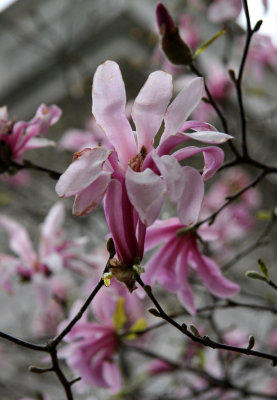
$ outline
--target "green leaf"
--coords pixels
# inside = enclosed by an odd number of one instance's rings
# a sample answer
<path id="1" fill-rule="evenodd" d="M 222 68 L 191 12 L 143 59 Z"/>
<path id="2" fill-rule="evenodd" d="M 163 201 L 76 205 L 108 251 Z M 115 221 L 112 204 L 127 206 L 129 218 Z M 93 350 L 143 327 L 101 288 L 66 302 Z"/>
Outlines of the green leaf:
<path id="1" fill-rule="evenodd" d="M 245 274 L 245 276 L 250 278 L 255 279 L 261 280 L 266 282 L 268 281 L 266 277 L 260 274 L 256 271 L 247 271 Z"/>
<path id="2" fill-rule="evenodd" d="M 130 334 L 129 334 L 124 337 L 128 340 L 132 340 L 136 339 L 138 335 L 134 332 L 142 331 L 147 327 L 147 323 L 144 318 L 140 318 L 131 326 L 130 330 Z M 135 333 L 132 333 L 133 332 Z"/>
<path id="3" fill-rule="evenodd" d="M 195 52 L 193 56 L 193 60 L 194 59 L 200 54 L 204 51 L 217 39 L 221 36 L 226 33 L 226 31 L 224 27 L 222 30 L 218 32 L 214 35 L 207 41 L 198 48 Z"/>
<path id="4" fill-rule="evenodd" d="M 262 259 L 259 259 L 258 262 L 260 269 L 262 273 L 267 279 L 269 278 L 268 271 L 268 270 L 265 264 Z"/>
<path id="5" fill-rule="evenodd" d="M 127 320 L 127 319 L 125 311 L 124 302 L 125 301 L 123 297 L 119 297 L 116 307 L 113 317 L 114 327 L 115 325 L 116 330 L 120 330 L 124 325 Z"/>

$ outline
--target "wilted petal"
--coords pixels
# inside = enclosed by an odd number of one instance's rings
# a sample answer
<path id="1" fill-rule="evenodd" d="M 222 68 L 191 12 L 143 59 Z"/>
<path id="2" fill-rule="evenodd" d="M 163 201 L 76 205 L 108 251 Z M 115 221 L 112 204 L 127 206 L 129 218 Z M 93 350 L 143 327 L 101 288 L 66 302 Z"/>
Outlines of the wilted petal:
<path id="1" fill-rule="evenodd" d="M 204 284 L 208 289 L 213 294 L 222 298 L 227 298 L 236 294 L 239 292 L 240 288 L 238 285 L 233 282 L 222 276 L 221 272 L 217 264 L 211 259 L 201 254 L 195 245 L 193 249 L 190 254 L 192 262 L 194 263 L 197 270 Z"/>
<path id="2" fill-rule="evenodd" d="M 173 89 L 172 82 L 172 75 L 162 71 L 157 71 L 150 74 L 144 86 L 143 86 L 135 100 L 132 110 L 132 117 L 136 127 L 138 142 L 138 150 L 139 152 L 143 145 L 149 153 L 153 148 L 153 140 L 161 125 L 166 109 L 171 98 Z"/>
<path id="3" fill-rule="evenodd" d="M 154 152 L 153 152 L 152 156 L 163 177 L 165 180 L 170 201 L 177 202 L 181 197 L 184 190 L 184 176 L 183 169 L 176 159 L 172 155 L 167 155 L 160 157 Z"/>
<path id="4" fill-rule="evenodd" d="M 55 188 L 57 193 L 60 197 L 68 197 L 72 196 L 76 194 L 87 187 L 99 177 L 103 170 L 103 165 L 109 156 L 112 150 L 107 149 L 102 147 L 98 147 L 93 149 L 87 148 L 78 153 L 75 153 L 73 162 L 62 175 L 58 181 Z"/>
<path id="5" fill-rule="evenodd" d="M 87 215 L 93 211 L 99 204 L 103 198 L 104 195 L 109 184 L 111 179 L 110 174 L 106 172 L 102 172 L 99 177 L 86 188 L 76 195 L 73 207 L 73 215 L 78 216 Z"/>
<path id="6" fill-rule="evenodd" d="M 148 169 L 142 172 L 135 172 L 130 168 L 128 168 L 126 174 L 126 185 L 127 191 L 130 201 L 137 211 L 142 222 L 147 226 L 151 225 L 157 218 L 161 209 L 166 193 L 166 185 L 162 177 L 155 174 L 152 170 Z"/>
<path id="7" fill-rule="evenodd" d="M 192 225 L 197 222 L 201 207 L 204 194 L 204 184 L 201 175 L 194 168 L 188 167 L 183 167 L 184 183 L 184 190 L 182 195 L 178 203 L 178 215 L 182 223 L 186 226 Z"/>
<path id="8" fill-rule="evenodd" d="M 117 63 L 111 61 L 107 61 L 98 67 L 93 79 L 92 102 L 93 100 L 92 111 L 97 123 L 103 128 L 109 140 L 115 148 L 118 154 L 120 161 L 125 165 L 127 165 L 129 160 L 136 154 L 136 146 L 131 127 L 126 117 L 125 113 L 126 97 L 124 83 Z"/>
<path id="9" fill-rule="evenodd" d="M 217 147 L 213 146 L 206 147 L 200 148 L 191 146 L 180 149 L 172 154 L 178 161 L 181 161 L 192 156 L 202 152 L 204 157 L 205 163 L 202 175 L 202 177 L 205 181 L 211 178 L 221 166 L 224 160 L 224 154 L 223 150 Z"/>
<path id="10" fill-rule="evenodd" d="M 169 136 L 178 132 L 181 128 L 189 116 L 199 103 L 203 95 L 203 78 L 195 78 L 190 81 L 188 85 L 186 85 L 173 101 L 168 108 L 164 119 L 165 125 L 165 130 L 162 136 L 161 140 L 163 141 Z"/>

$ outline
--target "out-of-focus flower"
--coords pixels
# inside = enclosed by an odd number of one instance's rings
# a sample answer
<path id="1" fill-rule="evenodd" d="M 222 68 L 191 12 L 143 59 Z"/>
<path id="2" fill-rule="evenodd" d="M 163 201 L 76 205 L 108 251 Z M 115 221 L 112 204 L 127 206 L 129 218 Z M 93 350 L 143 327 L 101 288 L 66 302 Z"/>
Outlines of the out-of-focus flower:
<path id="1" fill-rule="evenodd" d="M 227 207 L 219 214 L 210 228 L 218 237 L 217 241 L 211 242 L 211 246 L 219 255 L 224 247 L 224 254 L 231 253 L 231 243 L 241 239 L 247 233 L 255 227 L 255 220 L 254 213 L 258 208 L 261 201 L 261 197 L 257 188 L 250 188 L 245 192 L 234 202 Z M 222 174 L 222 178 L 217 180 L 212 186 L 205 196 L 202 207 L 200 217 L 201 219 L 209 216 L 226 202 L 226 198 L 238 192 L 250 183 L 250 179 L 246 172 L 239 168 L 233 168 Z"/>
<path id="2" fill-rule="evenodd" d="M 130 294 L 126 287 L 114 280 L 113 279 L 109 288 L 103 288 L 97 295 L 92 304 L 93 312 L 97 322 L 89 322 L 86 315 L 73 327 L 65 339 L 68 344 L 61 350 L 61 355 L 72 369 L 82 376 L 82 382 L 75 384 L 78 390 L 83 391 L 86 386 L 94 385 L 109 389 L 113 392 L 118 392 L 121 387 L 121 378 L 119 368 L 117 364 L 116 355 L 119 348 L 119 339 L 118 335 L 122 330 L 126 330 L 139 329 L 143 321 L 145 322 L 141 317 L 141 305 L 138 297 Z M 72 310 L 71 315 L 75 315 L 80 305 L 76 305 Z M 67 322 L 65 320 L 60 326 L 61 331 Z"/>
<path id="3" fill-rule="evenodd" d="M 11 279 L 13 275 L 17 275 L 24 280 L 33 279 L 36 274 L 47 276 L 53 272 L 61 270 L 62 267 L 74 268 L 74 261 L 79 258 L 77 248 L 87 242 L 87 238 L 80 238 L 73 240 L 66 240 L 64 236 L 64 232 L 61 227 L 65 214 L 63 204 L 59 202 L 52 206 L 41 227 L 41 232 L 38 253 L 35 252 L 30 238 L 24 227 L 17 222 L 3 215 L 0 215 L 0 225 L 5 228 L 9 235 L 9 244 L 11 249 L 17 256 L 5 254 L 0 254 L 1 281 L 3 288 L 9 292 L 12 292 Z"/>
<path id="4" fill-rule="evenodd" d="M 256 82 L 261 84 L 264 80 L 265 72 L 266 68 L 271 69 L 276 72 L 277 68 L 277 48 L 274 44 L 271 37 L 268 35 L 256 33 L 251 41 L 251 45 L 248 52 L 246 65 L 248 70 L 252 75 L 255 81 Z"/>
<path id="5" fill-rule="evenodd" d="M 210 6 L 209 6 L 207 15 L 210 20 L 211 21 L 215 23 L 227 22 L 227 21 L 231 20 L 235 20 L 239 15 L 242 9 L 242 0 L 214 0 Z"/>
<path id="6" fill-rule="evenodd" d="M 151 249 L 157 245 L 162 243 L 162 247 L 157 251 L 147 264 L 145 268 L 145 273 L 141 276 L 144 282 L 151 285 L 157 280 L 165 290 L 176 293 L 179 299 L 183 305 L 191 314 L 195 314 L 194 296 L 188 281 L 188 270 L 189 266 L 196 270 L 204 284 L 210 292 L 219 297 L 227 298 L 235 294 L 240 290 L 238 285 L 223 277 L 217 264 L 210 258 L 200 253 L 197 236 L 193 233 L 189 232 L 178 236 L 178 231 L 186 227 L 176 218 L 169 218 L 171 219 L 158 221 L 146 231 L 146 250 Z M 212 236 L 207 228 L 201 228 L 198 233 L 205 239 L 211 239 Z"/>
<path id="7" fill-rule="evenodd" d="M 30 177 L 29 172 L 25 170 L 21 170 L 15 175 L 10 175 L 7 173 L 0 174 L 0 180 L 5 183 L 11 186 L 16 187 L 23 187 L 28 185 L 30 181 Z"/>
<path id="8" fill-rule="evenodd" d="M 85 130 L 77 129 L 70 129 L 64 133 L 61 139 L 57 145 L 62 149 L 69 150 L 75 152 L 79 151 L 84 148 L 89 147 L 94 147 L 101 146 L 109 148 L 110 144 L 102 128 L 98 126 L 94 118 L 91 118 L 88 122 Z"/>
<path id="9" fill-rule="evenodd" d="M 19 121 L 18 122 L 10 121 L 8 115 L 7 107 L 0 107 L 0 172 L 6 172 L 12 167 L 11 162 L 19 160 L 25 151 L 32 149 L 35 149 L 47 146 L 54 145 L 54 142 L 48 140 L 43 137 L 41 138 L 37 138 L 38 135 L 45 136 L 50 126 L 56 123 L 59 119 L 61 115 L 61 109 L 55 105 L 52 105 L 48 107 L 43 103 L 37 110 L 33 119 L 29 122 Z"/>
<path id="10" fill-rule="evenodd" d="M 168 107 L 172 94 L 172 76 L 162 71 L 157 71 L 151 74 L 135 100 L 132 110 L 132 116 L 137 132 L 133 132 L 125 113 L 126 96 L 123 80 L 118 66 L 115 62 L 107 61 L 96 70 L 93 85 L 93 113 L 97 122 L 103 129 L 111 145 L 110 148 L 101 147 L 86 148 L 75 154 L 73 162 L 57 182 L 56 190 L 60 197 L 75 196 L 73 211 L 75 215 L 84 215 L 90 213 L 101 201 L 105 195 L 105 214 L 115 245 L 117 256 L 121 265 L 132 266 L 137 258 L 142 259 L 145 229 L 154 222 L 160 211 L 167 191 L 171 201 L 177 204 L 179 217 L 186 226 L 195 222 L 195 216 L 199 213 L 204 191 L 203 180 L 208 179 L 217 171 L 223 160 L 223 151 L 217 147 L 211 146 L 199 148 L 191 146 L 172 153 L 175 147 L 191 138 L 206 143 L 223 143 L 231 137 L 218 132 L 211 125 L 195 121 L 185 121 L 202 98 L 203 83 L 201 78 L 194 78 L 178 95 Z M 205 165 L 202 177 L 194 168 L 182 167 L 178 162 L 201 152 L 205 155 Z M 154 149 L 154 139 L 164 119 L 165 128 L 158 147 Z M 190 129 L 194 133 L 183 133 Z"/>
<path id="11" fill-rule="evenodd" d="M 152 376 L 159 375 L 165 373 L 174 371 L 175 367 L 171 364 L 161 359 L 157 359 L 147 364 L 147 368 L 146 369 L 147 373 Z"/>

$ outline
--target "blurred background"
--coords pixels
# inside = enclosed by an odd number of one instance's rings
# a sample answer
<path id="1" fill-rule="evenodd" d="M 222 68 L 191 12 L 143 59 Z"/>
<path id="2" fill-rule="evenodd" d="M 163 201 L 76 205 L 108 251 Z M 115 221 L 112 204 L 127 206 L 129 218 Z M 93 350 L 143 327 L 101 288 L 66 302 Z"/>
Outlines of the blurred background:
<path id="1" fill-rule="evenodd" d="M 156 69 L 167 68 L 161 55 L 157 55 L 158 38 L 155 23 L 155 0 L 18 0 L 0 4 L 0 106 L 8 105 L 10 120 L 30 120 L 41 103 L 56 104 L 64 111 L 59 123 L 52 127 L 47 137 L 58 142 L 69 128 L 84 129 L 91 116 L 91 88 L 93 75 L 98 65 L 108 59 L 114 60 L 119 63 L 126 86 L 128 100 L 134 99 L 149 73 Z M 247 98 L 247 112 L 249 117 L 250 145 L 253 157 L 276 166 L 276 76 L 277 66 L 268 66 L 261 82 L 248 71 L 244 88 Z M 0 211 L 23 224 L 36 244 L 38 228 L 53 203 L 57 201 L 54 180 L 38 172 L 31 172 L 30 184 L 22 186 L 13 185 L 6 181 L 0 183 Z M 26 351 L 1 343 L 0 354 L 0 398 L 4 400 L 19 399 L 23 393 L 27 395 L 31 386 L 33 391 L 40 390 L 42 385 L 46 392 L 53 393 L 53 377 L 44 375 L 41 379 L 28 373 L 28 366 L 35 358 Z M 18 284 L 16 298 L 0 292 L 1 312 L 0 329 L 11 333 L 18 332 L 18 336 L 32 339 L 32 331 L 27 321 L 31 321 L 32 295 Z M 220 59 L 226 67 L 237 70 L 242 51 L 236 52 L 234 43 L 244 38 L 245 17 L 241 14 L 237 22 L 227 22 L 227 35 L 219 39 L 200 56 L 198 62 L 205 75 L 209 74 L 209 67 L 216 58 Z M 72 199 L 64 199 L 67 212 L 65 226 L 71 237 L 89 235 L 91 248 L 101 243 L 108 231 L 100 208 L 88 217 L 77 220 L 71 216 Z M 198 46 L 222 28 L 222 24 L 206 23 L 206 14 L 198 9 L 201 1 L 169 0 L 164 2 L 176 18 L 189 6 L 194 18 L 194 23 L 199 29 Z M 25 157 L 40 165 L 48 166 L 57 171 L 63 172 L 72 159 L 72 151 L 63 152 L 58 146 L 27 153 Z M 264 23 L 266 33 L 271 32 L 276 41 L 276 10 L 270 7 L 266 14 L 262 1 L 250 0 L 249 4 L 255 13 L 253 23 L 264 16 L 270 20 Z M 259 188 L 263 199 L 262 208 L 266 210 L 272 209 L 276 203 L 276 176 L 269 176 Z M 236 268 L 255 269 L 257 257 L 264 257 L 269 264 L 276 265 L 276 246 L 273 244 L 254 253 Z M 223 102 L 232 132 L 239 144 L 239 127 L 235 94 L 231 93 Z M 258 221 L 256 232 L 242 240 L 239 246 L 247 245 L 263 226 L 263 221 Z M 1 253 L 8 250 L 8 239 L 1 229 L 0 236 Z M 257 322 L 242 313 L 239 318 L 253 328 Z M 214 115 L 208 115 L 208 121 L 214 123 L 218 130 L 222 129 L 219 122 Z M 262 326 L 268 324 L 268 315 L 264 315 L 258 323 Z M 176 72 L 176 80 L 184 75 L 189 75 L 189 71 Z M 225 145 L 226 159 L 230 157 L 229 149 Z M 268 6 L 276 6 L 277 2 L 271 1 Z M 3 355 L 3 368 L 1 368 L 1 355 Z M 212 1 L 202 1 L 208 6 Z M 248 168 L 248 174 L 253 175 L 253 171 Z M 61 395 L 53 400 L 63 399 Z"/>

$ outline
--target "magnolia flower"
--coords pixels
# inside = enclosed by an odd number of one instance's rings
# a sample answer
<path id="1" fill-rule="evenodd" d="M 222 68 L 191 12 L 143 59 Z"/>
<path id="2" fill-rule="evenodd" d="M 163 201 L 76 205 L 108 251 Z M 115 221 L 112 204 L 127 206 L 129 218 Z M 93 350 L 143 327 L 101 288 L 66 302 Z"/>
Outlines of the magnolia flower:
<path id="1" fill-rule="evenodd" d="M 91 118 L 87 124 L 85 130 L 77 129 L 70 129 L 65 132 L 59 142 L 59 148 L 68 150 L 76 152 L 86 147 L 95 147 L 100 146 L 109 147 L 110 144 L 102 129 L 98 126 L 94 118 Z"/>
<path id="2" fill-rule="evenodd" d="M 244 193 L 234 202 L 224 209 L 217 217 L 214 222 L 209 228 L 217 236 L 217 240 L 211 243 L 211 247 L 218 257 L 224 255 L 224 259 L 232 256 L 232 244 L 245 237 L 245 235 L 255 227 L 256 221 L 255 214 L 261 202 L 261 196 L 258 188 L 250 188 Z M 203 202 L 200 216 L 202 220 L 207 217 L 217 210 L 226 202 L 226 198 L 238 192 L 250 183 L 250 178 L 244 170 L 236 167 L 224 172 L 218 180 L 214 183 L 206 194 Z"/>
<path id="3" fill-rule="evenodd" d="M 33 119 L 29 122 L 19 121 L 17 122 L 9 121 L 7 107 L 0 107 L 0 149 L 1 167 L 8 168 L 11 160 L 17 161 L 25 151 L 42 147 L 53 145 L 55 143 L 44 138 L 36 138 L 37 135 L 45 136 L 50 126 L 56 123 L 59 119 L 62 113 L 59 107 L 52 105 L 48 107 L 43 103 L 37 110 Z"/>
<path id="4" fill-rule="evenodd" d="M 210 6 L 209 6 L 207 15 L 211 22 L 218 23 L 225 22 L 231 20 L 235 20 L 239 15 L 242 9 L 242 0 L 214 0 Z"/>
<path id="5" fill-rule="evenodd" d="M 109 288 L 103 288 L 97 295 L 92 303 L 93 314 L 98 322 L 92 322 L 88 321 L 87 314 L 83 315 L 82 319 L 74 326 L 65 338 L 67 344 L 60 352 L 60 356 L 66 359 L 67 364 L 82 377 L 82 381 L 76 384 L 76 388 L 80 391 L 85 390 L 84 386 L 88 386 L 95 385 L 100 387 L 109 389 L 114 393 L 118 392 L 121 387 L 121 377 L 119 368 L 117 364 L 116 357 L 119 347 L 119 339 L 118 334 L 122 329 L 130 331 L 129 339 L 134 339 L 137 337 L 132 332 L 146 327 L 146 323 L 141 316 L 141 307 L 139 299 L 129 293 L 126 287 L 114 280 L 113 279 Z M 79 304 L 76 304 L 71 311 L 71 317 L 75 316 L 76 313 L 79 308 Z M 67 323 L 65 320 L 60 326 L 61 331 Z"/>
<path id="6" fill-rule="evenodd" d="M 191 314 L 195 314 L 194 296 L 188 281 L 188 267 L 191 266 L 199 275 L 203 283 L 210 292 L 219 297 L 227 298 L 236 294 L 239 290 L 239 286 L 222 276 L 219 268 L 215 262 L 210 258 L 200 253 L 197 237 L 194 233 L 188 232 L 179 237 L 176 233 L 185 227 L 177 218 L 169 218 L 171 219 L 158 221 L 146 231 L 146 250 L 151 249 L 162 242 L 162 247 L 157 251 L 147 264 L 145 268 L 145 272 L 142 276 L 144 283 L 151 285 L 157 280 L 166 290 L 176 293 L 179 299 L 183 305 Z M 210 239 L 213 237 L 205 227 L 198 231 L 206 239 Z"/>
<path id="7" fill-rule="evenodd" d="M 93 113 L 97 123 L 102 127 L 107 138 L 112 145 L 108 148 L 102 147 L 86 148 L 75 154 L 72 163 L 60 178 L 56 186 L 56 191 L 60 197 L 76 196 L 72 212 L 76 215 L 85 215 L 93 211 L 105 196 L 105 210 L 106 218 L 114 240 L 118 259 L 128 265 L 132 265 L 137 257 L 142 259 L 145 229 L 154 222 L 160 211 L 167 191 L 171 201 L 177 203 L 179 217 L 184 224 L 189 225 L 195 222 L 195 216 L 199 213 L 204 191 L 203 180 L 211 178 L 223 161 L 223 150 L 212 146 L 201 148 L 192 146 L 176 151 L 171 154 L 175 147 L 191 138 L 207 143 L 223 143 L 231 137 L 218 132 L 211 125 L 195 121 L 185 122 L 201 99 L 203 92 L 203 82 L 201 78 L 194 78 L 168 106 L 172 93 L 172 76 L 162 71 L 157 71 L 151 74 L 135 100 L 131 113 L 137 132 L 133 132 L 125 113 L 126 95 L 123 81 L 118 65 L 112 61 L 108 61 L 97 68 L 93 83 Z M 192 167 L 182 167 L 178 162 L 201 152 L 205 155 L 205 165 L 202 176 Z M 165 127 L 158 148 L 154 149 L 154 139 L 161 125 L 164 120 Z M 192 129 L 195 133 L 181 133 Z"/>
<path id="8" fill-rule="evenodd" d="M 63 203 L 56 203 L 50 210 L 41 227 L 41 232 L 38 252 L 35 251 L 31 240 L 25 228 L 17 222 L 3 215 L 0 215 L 0 224 L 9 233 L 9 243 L 11 250 L 17 255 L 0 254 L 1 282 L 4 289 L 9 292 L 12 292 L 11 279 L 13 275 L 17 275 L 24 279 L 33 279 L 38 274 L 47 276 L 52 272 L 59 270 L 63 267 L 71 267 L 77 257 L 78 260 L 78 254 L 75 250 L 86 242 L 86 238 L 80 238 L 73 240 L 65 240 L 64 233 L 61 228 L 65 214 Z"/>

